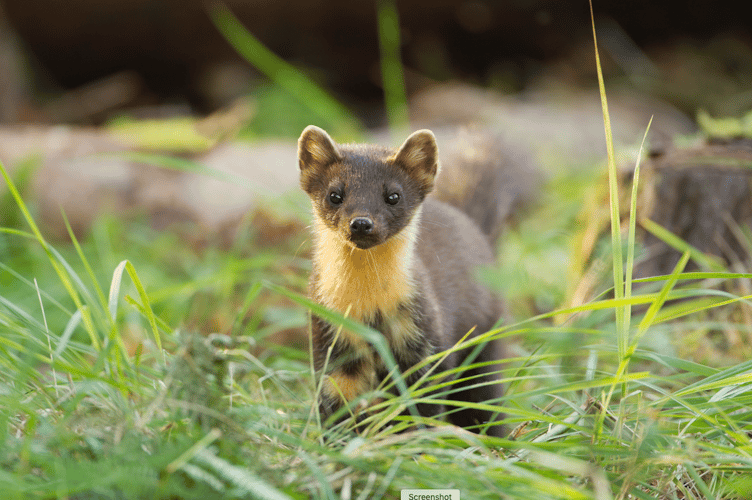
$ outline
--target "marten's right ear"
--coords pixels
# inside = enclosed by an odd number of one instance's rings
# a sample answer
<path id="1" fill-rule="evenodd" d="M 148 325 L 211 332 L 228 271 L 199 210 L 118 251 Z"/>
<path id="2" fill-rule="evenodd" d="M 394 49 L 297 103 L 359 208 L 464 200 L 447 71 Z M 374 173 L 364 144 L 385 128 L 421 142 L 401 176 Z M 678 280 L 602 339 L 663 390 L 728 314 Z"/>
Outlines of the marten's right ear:
<path id="1" fill-rule="evenodd" d="M 316 171 L 342 159 L 342 158 L 334 142 L 328 134 L 322 129 L 313 125 L 309 125 L 303 132 L 298 141 L 298 158 L 299 168 L 302 174 L 308 171 Z"/>
<path id="2" fill-rule="evenodd" d="M 438 148 L 434 134 L 429 130 L 424 129 L 415 132 L 407 138 L 393 158 L 393 161 L 404 168 L 412 177 L 420 182 L 425 195 L 433 189 L 434 181 L 439 169 Z"/>

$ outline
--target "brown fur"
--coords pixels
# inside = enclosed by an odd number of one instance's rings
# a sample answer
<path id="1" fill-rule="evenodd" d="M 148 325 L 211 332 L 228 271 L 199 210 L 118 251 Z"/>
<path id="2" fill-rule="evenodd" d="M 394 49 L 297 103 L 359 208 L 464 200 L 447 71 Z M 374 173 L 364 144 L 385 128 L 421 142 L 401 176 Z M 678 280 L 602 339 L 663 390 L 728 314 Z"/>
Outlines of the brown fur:
<path id="1" fill-rule="evenodd" d="M 501 313 L 497 299 L 474 279 L 473 273 L 478 266 L 494 262 L 489 242 L 469 218 L 455 208 L 425 197 L 432 191 L 439 168 L 437 146 L 433 134 L 426 130 L 413 133 L 397 151 L 370 145 L 336 145 L 323 130 L 310 126 L 304 131 L 299 141 L 299 161 L 302 187 L 311 198 L 314 215 L 313 231 L 314 237 L 313 267 L 310 282 L 311 296 L 322 305 L 376 328 L 386 337 L 400 369 L 404 372 L 432 354 L 450 348 L 472 328 L 477 335 L 490 329 Z M 325 419 L 343 405 L 374 389 L 387 375 L 383 362 L 366 341 L 348 331 L 340 331 L 314 315 L 312 319 L 314 359 L 317 370 L 325 370 L 320 406 Z M 499 384 L 464 389 L 455 385 L 456 391 L 450 398 L 481 402 L 501 397 Z M 449 414 L 450 421 L 463 426 L 472 426 L 498 418 L 487 412 L 465 410 Z M 489 343 L 475 361 L 495 361 L 502 356 L 497 343 Z M 460 366 L 467 352 L 448 356 L 440 370 Z M 439 414 L 441 405 L 418 404 L 419 413 L 429 416 Z M 426 367 L 410 376 L 406 381 L 409 386 L 425 373 Z M 484 375 L 477 371 L 468 370 L 460 376 Z M 501 427 L 492 425 L 488 432 L 498 434 Z M 326 354 L 331 348 L 331 358 L 325 368 Z M 468 384 L 482 382 L 477 378 Z"/>

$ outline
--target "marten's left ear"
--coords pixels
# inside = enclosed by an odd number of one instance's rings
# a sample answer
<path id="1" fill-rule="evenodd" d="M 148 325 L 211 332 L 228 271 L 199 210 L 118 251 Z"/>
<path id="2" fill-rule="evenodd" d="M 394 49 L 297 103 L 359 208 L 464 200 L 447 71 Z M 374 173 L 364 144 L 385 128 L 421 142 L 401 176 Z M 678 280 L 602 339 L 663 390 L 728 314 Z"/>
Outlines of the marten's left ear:
<path id="1" fill-rule="evenodd" d="M 433 187 L 434 181 L 439 169 L 438 152 L 438 148 L 434 134 L 429 130 L 424 129 L 415 132 L 408 137 L 393 158 L 394 162 L 406 170 L 408 174 L 419 180 L 424 187 L 426 193 L 430 192 Z"/>

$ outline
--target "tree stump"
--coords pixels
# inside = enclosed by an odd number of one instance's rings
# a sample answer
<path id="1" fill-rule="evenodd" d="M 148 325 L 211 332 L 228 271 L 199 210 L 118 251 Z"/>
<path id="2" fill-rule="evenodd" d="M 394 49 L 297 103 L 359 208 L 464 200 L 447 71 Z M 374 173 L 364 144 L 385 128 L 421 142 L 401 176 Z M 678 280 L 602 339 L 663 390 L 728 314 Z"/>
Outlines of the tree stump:
<path id="1" fill-rule="evenodd" d="M 654 155 L 648 165 L 648 184 L 644 186 L 643 215 L 670 231 L 703 253 L 718 257 L 728 265 L 742 264 L 744 269 L 752 269 L 752 139 L 711 140 L 699 147 L 690 149 L 676 149 Z M 646 230 L 643 243 L 648 255 L 635 268 L 636 277 L 670 274 L 682 254 Z M 697 265 L 691 261 L 686 270 L 696 269 Z"/>

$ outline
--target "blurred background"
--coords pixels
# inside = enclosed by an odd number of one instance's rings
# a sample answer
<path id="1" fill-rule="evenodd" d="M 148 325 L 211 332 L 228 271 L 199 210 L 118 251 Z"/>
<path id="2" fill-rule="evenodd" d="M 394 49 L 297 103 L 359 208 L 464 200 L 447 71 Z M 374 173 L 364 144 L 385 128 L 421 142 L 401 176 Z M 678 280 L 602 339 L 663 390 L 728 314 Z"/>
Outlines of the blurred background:
<path id="1" fill-rule="evenodd" d="M 38 0 L 1 0 L 0 5 L 0 122 L 99 125 L 118 116 L 155 117 L 208 114 L 231 104 L 238 97 L 251 96 L 258 106 L 248 128 L 259 134 L 296 136 L 309 119 L 300 103 L 270 88 L 267 77 L 243 59 L 221 34 L 209 13 L 218 4 L 200 0 L 72 0 L 61 2 Z M 513 94 L 540 87 L 591 88 L 596 84 L 588 3 L 583 0 L 407 0 L 397 2 L 400 26 L 401 53 L 408 93 L 412 97 L 434 84 L 457 81 L 504 94 Z M 738 115 L 752 105 L 752 21 L 743 13 L 743 2 L 595 0 L 594 6 L 605 74 L 613 82 L 664 101 L 692 117 L 701 108 L 714 115 Z M 334 94 L 368 127 L 385 125 L 375 2 L 335 0 L 228 0 L 224 4 L 260 42 Z"/>

